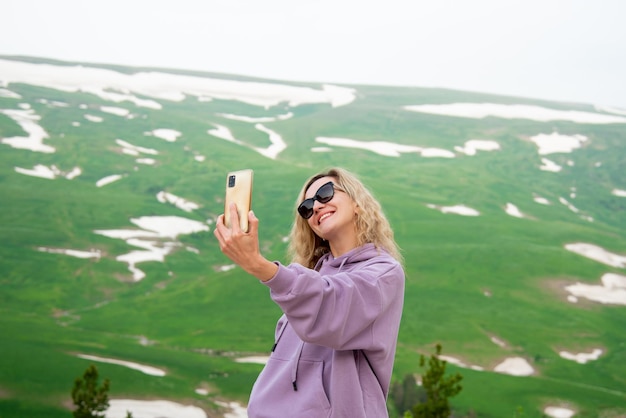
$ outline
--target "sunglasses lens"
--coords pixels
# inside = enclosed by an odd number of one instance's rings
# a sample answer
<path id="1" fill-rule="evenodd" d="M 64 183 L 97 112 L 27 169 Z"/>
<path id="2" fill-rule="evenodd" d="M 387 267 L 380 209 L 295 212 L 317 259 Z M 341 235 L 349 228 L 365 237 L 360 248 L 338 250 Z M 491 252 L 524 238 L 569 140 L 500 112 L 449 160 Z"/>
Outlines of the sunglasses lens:
<path id="1" fill-rule="evenodd" d="M 328 183 L 324 185 L 317 191 L 316 197 L 315 195 L 316 200 L 317 200 L 322 203 L 328 203 L 333 197 L 334 196 L 334 192 L 333 183 Z"/>
<path id="2" fill-rule="evenodd" d="M 315 199 L 321 203 L 327 203 L 333 198 L 334 194 L 334 190 L 333 183 L 329 182 L 319 188 L 314 197 L 304 200 L 298 207 L 298 211 L 301 216 L 305 219 L 309 219 L 313 214 L 313 210 Z"/>
<path id="3" fill-rule="evenodd" d="M 313 208 L 314 202 L 313 198 L 309 198 L 311 199 L 307 199 L 301 203 L 298 207 L 298 211 L 301 216 L 305 219 L 309 219 L 313 214 Z"/>

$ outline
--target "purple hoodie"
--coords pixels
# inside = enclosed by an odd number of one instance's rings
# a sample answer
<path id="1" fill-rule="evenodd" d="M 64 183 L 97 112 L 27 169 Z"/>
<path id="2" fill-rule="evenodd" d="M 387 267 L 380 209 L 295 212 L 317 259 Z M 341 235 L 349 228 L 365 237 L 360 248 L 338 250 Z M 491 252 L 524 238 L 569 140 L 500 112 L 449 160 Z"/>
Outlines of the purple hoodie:
<path id="1" fill-rule="evenodd" d="M 387 417 L 386 401 L 391 377 L 404 296 L 404 272 L 400 263 L 383 250 L 378 249 L 372 244 L 366 244 L 335 259 L 330 253 L 323 256 L 313 271 L 298 264 L 280 265 L 277 274 L 265 283 L 271 290 L 271 297 L 282 309 L 284 314 L 278 321 L 275 337 L 275 344 L 268 362 L 255 383 L 250 396 L 248 411 L 249 418 L 304 417 L 358 418 L 363 417 L 376 418 Z"/>

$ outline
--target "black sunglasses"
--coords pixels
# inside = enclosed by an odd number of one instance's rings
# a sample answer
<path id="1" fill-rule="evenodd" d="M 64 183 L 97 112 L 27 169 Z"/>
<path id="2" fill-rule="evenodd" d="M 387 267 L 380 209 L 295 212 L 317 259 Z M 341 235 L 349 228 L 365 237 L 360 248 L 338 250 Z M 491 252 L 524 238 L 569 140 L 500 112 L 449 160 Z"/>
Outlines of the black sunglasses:
<path id="1" fill-rule="evenodd" d="M 327 203 L 332 200 L 334 196 L 335 186 L 332 181 L 321 186 L 317 191 L 313 197 L 304 200 L 298 207 L 298 212 L 304 219 L 308 219 L 312 216 L 314 212 L 313 207 L 316 200 L 323 204 Z M 341 190 L 340 187 L 336 189 Z"/>

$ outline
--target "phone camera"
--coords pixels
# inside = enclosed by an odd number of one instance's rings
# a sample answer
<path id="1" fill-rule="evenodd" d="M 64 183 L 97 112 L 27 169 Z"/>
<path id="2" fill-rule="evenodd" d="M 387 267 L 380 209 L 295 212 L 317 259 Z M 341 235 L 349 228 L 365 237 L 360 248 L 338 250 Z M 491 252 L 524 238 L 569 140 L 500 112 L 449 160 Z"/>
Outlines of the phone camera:
<path id="1" fill-rule="evenodd" d="M 236 176 L 234 175 L 230 175 L 228 179 L 228 187 L 231 188 L 235 186 L 235 180 Z"/>

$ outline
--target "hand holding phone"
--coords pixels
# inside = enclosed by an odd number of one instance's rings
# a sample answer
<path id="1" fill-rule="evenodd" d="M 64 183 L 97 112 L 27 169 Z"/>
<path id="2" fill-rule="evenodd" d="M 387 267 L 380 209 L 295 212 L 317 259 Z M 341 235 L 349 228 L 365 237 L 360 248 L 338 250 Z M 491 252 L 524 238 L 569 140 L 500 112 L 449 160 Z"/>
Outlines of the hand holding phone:
<path id="1" fill-rule="evenodd" d="M 250 169 L 228 172 L 226 180 L 225 206 L 224 211 L 224 222 L 227 227 L 232 228 L 231 221 L 230 204 L 235 203 L 237 210 L 237 214 L 239 218 L 239 225 L 242 231 L 247 232 L 249 228 L 248 221 L 248 213 L 251 207 L 253 176 L 253 170 Z"/>

